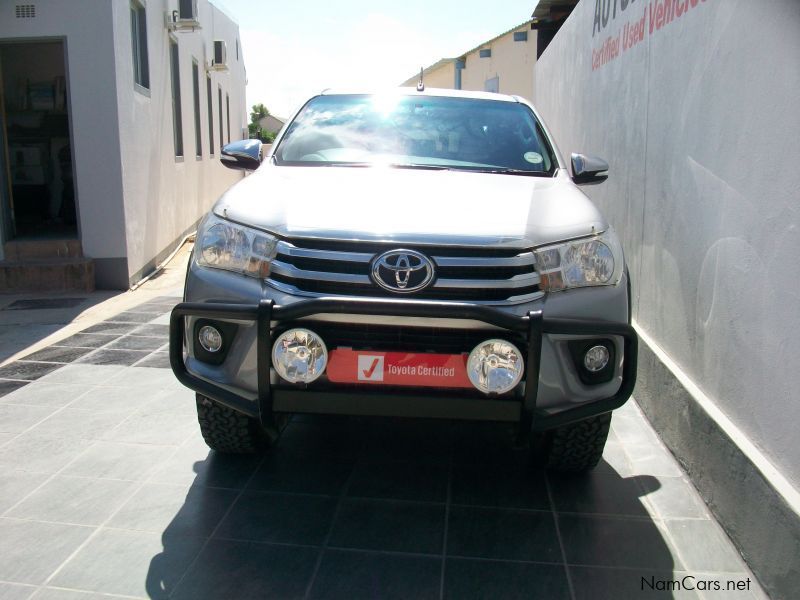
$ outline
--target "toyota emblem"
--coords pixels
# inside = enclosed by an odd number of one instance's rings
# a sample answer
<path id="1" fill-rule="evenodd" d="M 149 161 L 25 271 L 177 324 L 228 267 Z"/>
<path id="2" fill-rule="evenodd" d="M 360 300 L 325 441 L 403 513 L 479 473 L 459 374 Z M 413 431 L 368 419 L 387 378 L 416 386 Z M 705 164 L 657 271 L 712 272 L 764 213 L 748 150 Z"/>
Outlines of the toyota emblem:
<path id="1" fill-rule="evenodd" d="M 386 252 L 376 257 L 372 263 L 371 276 L 373 281 L 379 286 L 386 290 L 397 293 L 410 293 L 424 289 L 432 282 L 434 275 L 433 263 L 425 256 L 413 250 L 398 249 Z"/>

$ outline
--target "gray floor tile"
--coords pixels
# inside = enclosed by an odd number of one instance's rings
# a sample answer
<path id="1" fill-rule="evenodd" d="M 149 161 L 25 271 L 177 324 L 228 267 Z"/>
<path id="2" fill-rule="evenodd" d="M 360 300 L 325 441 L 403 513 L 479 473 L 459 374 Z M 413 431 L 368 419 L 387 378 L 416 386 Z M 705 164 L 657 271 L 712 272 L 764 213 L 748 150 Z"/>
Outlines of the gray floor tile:
<path id="1" fill-rule="evenodd" d="M 215 533 L 215 537 L 242 540 L 305 545 L 321 545 L 330 529 L 336 505 L 338 499 L 325 496 L 299 495 L 288 495 L 246 491 L 236 502 Z"/>
<path id="2" fill-rule="evenodd" d="M 129 366 L 149 355 L 148 351 L 126 350 L 113 350 L 106 348 L 101 348 L 79 359 L 75 364 L 108 365 L 116 365 Z"/>
<path id="3" fill-rule="evenodd" d="M 286 599 L 303 598 L 318 559 L 319 550 L 302 547 L 275 546 L 264 544 L 218 540 L 211 540 L 192 566 L 175 592 L 173 598 L 185 600 L 215 600 L 233 598 L 240 600 L 261 600 L 267 598 Z M 150 572 L 153 583 L 157 583 L 157 577 L 163 574 L 170 576 L 155 560 Z M 167 546 L 165 554 L 170 554 Z"/>
<path id="4" fill-rule="evenodd" d="M 282 453 L 312 456 L 321 456 L 332 458 L 352 459 L 359 455 L 363 448 L 366 429 L 362 422 L 352 419 L 332 419 L 313 417 L 314 421 L 303 421 L 297 422 L 293 419 L 283 432 L 277 447 Z"/>
<path id="5" fill-rule="evenodd" d="M 135 323 L 121 323 L 105 321 L 89 327 L 83 330 L 81 333 L 88 334 L 95 334 L 97 333 L 109 335 L 123 335 L 130 332 L 140 326 Z"/>
<path id="6" fill-rule="evenodd" d="M 666 536 L 655 522 L 645 519 L 610 517 L 566 515 L 558 515 L 560 531 L 568 564 L 574 565 L 640 568 L 664 571 L 683 568 L 680 562 L 668 543 Z"/>
<path id="7" fill-rule="evenodd" d="M 143 313 L 130 311 L 126 311 L 118 314 L 108 319 L 108 322 L 123 323 L 137 323 L 144 324 L 152 321 L 155 317 L 155 315 L 148 313 Z"/>
<path id="8" fill-rule="evenodd" d="M 89 592 L 63 589 L 48 587 L 44 587 L 31 597 L 31 600 L 109 600 L 110 596 L 106 595 Z"/>
<path id="9" fill-rule="evenodd" d="M 0 450 L 0 466 L 4 467 L 36 472 L 53 473 L 61 469 L 87 449 L 92 442 L 79 439 L 67 439 L 60 437 L 47 437 L 28 432 L 17 437 L 4 445 Z"/>
<path id="10" fill-rule="evenodd" d="M 447 546 L 447 555 L 451 556 L 553 562 L 562 562 L 554 520 L 551 511 L 524 511 L 504 509 L 492 509 L 458 506 L 451 506 L 449 516 Z"/>
<path id="11" fill-rule="evenodd" d="M 649 475 L 655 476 L 678 477 L 682 476 L 682 471 L 678 463 L 667 449 L 662 446 L 660 442 L 656 444 L 625 443 L 624 448 L 632 467 L 633 473 Z"/>
<path id="12" fill-rule="evenodd" d="M 624 448 L 624 444 L 608 440 L 605 445 L 602 458 L 594 470 L 595 473 L 622 477 L 628 477 L 634 474 L 634 472 Z"/>
<path id="13" fill-rule="evenodd" d="M 53 346 L 65 347 L 99 348 L 117 339 L 117 336 L 113 334 L 94 334 L 78 333 L 57 342 Z"/>
<path id="14" fill-rule="evenodd" d="M 491 507 L 520 508 L 551 510 L 543 472 L 525 466 L 516 468 L 507 468 L 503 466 L 484 466 L 473 467 L 454 467 L 452 476 L 451 502 L 457 504 Z"/>
<path id="15" fill-rule="evenodd" d="M 5 379 L 17 380 L 34 381 L 62 367 L 60 364 L 37 362 L 29 362 L 18 360 L 18 361 L 10 363 L 0 368 L 0 378 Z"/>
<path id="16" fill-rule="evenodd" d="M 447 421 L 432 420 L 428 421 L 418 421 L 407 419 L 383 419 L 370 422 L 365 428 L 366 437 L 363 455 L 365 460 L 378 462 L 399 461 L 448 465 L 450 460 L 453 432 L 453 424 Z"/>
<path id="17" fill-rule="evenodd" d="M 142 480 L 174 451 L 173 447 L 137 444 L 128 444 L 116 442 L 97 441 L 89 448 L 62 473 L 66 475 L 100 478 L 131 480 Z"/>
<path id="18" fill-rule="evenodd" d="M 134 365 L 135 369 L 142 367 L 146 368 L 171 369 L 169 355 L 167 352 L 154 352 Z"/>
<path id="19" fill-rule="evenodd" d="M 37 473 L 15 470 L 4 470 L 0 475 L 0 515 L 29 494 L 46 480 L 50 476 L 45 473 Z"/>
<path id="20" fill-rule="evenodd" d="M 266 490 L 278 492 L 338 495 L 345 484 L 354 466 L 352 460 L 321 455 L 317 456 L 298 455 L 288 452 L 280 445 L 267 455 L 248 487 L 255 490 Z"/>
<path id="21" fill-rule="evenodd" d="M 68 347 L 56 346 L 51 346 L 26 356 L 24 360 L 59 363 L 70 363 L 93 351 L 89 348 Z"/>
<path id="22" fill-rule="evenodd" d="M 145 391 L 136 388 L 126 389 L 118 387 L 103 386 L 86 388 L 84 394 L 78 398 L 71 404 L 69 408 L 97 412 L 107 412 L 129 414 L 141 409 L 159 396 L 159 392 L 152 392 L 149 388 Z"/>
<path id="23" fill-rule="evenodd" d="M 665 524 L 687 569 L 697 571 L 741 573 L 746 572 L 747 568 L 743 560 L 727 536 L 716 522 L 704 520 L 691 520 L 667 519 Z"/>
<path id="24" fill-rule="evenodd" d="M 0 432 L 15 433 L 22 433 L 36 424 L 45 419 L 57 409 L 54 407 L 21 405 L 5 403 L 0 405 Z"/>
<path id="25" fill-rule="evenodd" d="M 200 443 L 192 441 L 182 446 L 150 475 L 147 481 L 162 483 L 183 484 L 187 485 L 192 484 L 213 487 L 240 489 L 244 487 L 262 460 L 261 456 L 233 455 L 225 455 L 211 452 L 201 439 Z"/>
<path id="26" fill-rule="evenodd" d="M 142 387 L 185 391 L 188 394 L 193 397 L 193 393 L 178 382 L 173 373 L 164 371 L 163 369 L 138 369 L 122 369 L 113 375 L 109 377 L 105 384 L 110 386 L 123 387 L 131 389 L 142 389 Z"/>
<path id="27" fill-rule="evenodd" d="M 87 539 L 93 530 L 89 527 L 15 520 L 0 518 L 0 579 L 7 582 L 41 584 Z"/>
<path id="28" fill-rule="evenodd" d="M 404 600 L 409 599 L 422 600 L 439 598 L 441 568 L 441 559 L 391 554 L 368 553 L 353 551 L 334 551 L 328 550 L 324 555 L 309 595 L 312 599 L 341 600 L 350 600 L 356 598 L 374 598 Z"/>
<path id="29" fill-rule="evenodd" d="M 105 529 L 99 531 L 61 570 L 50 583 L 54 586 L 112 594 L 149 597 L 155 599 L 165 598 L 200 550 L 203 542 L 201 538 L 185 537 L 166 537 L 153 533 Z"/>
<path id="30" fill-rule="evenodd" d="M 41 381 L 49 383 L 65 383 L 77 385 L 83 384 L 96 385 L 101 384 L 107 381 L 114 375 L 123 370 L 123 366 L 108 365 L 73 364 L 58 369 L 46 377 Z"/>
<path id="31" fill-rule="evenodd" d="M 196 421 L 191 416 L 187 418 L 184 414 L 164 411 L 156 412 L 149 412 L 144 408 L 130 415 L 112 429 L 107 430 L 104 435 L 104 439 L 122 442 L 149 444 L 171 445 L 178 446 L 189 438 L 197 427 Z"/>
<path id="32" fill-rule="evenodd" d="M 44 406 L 61 407 L 71 403 L 87 391 L 87 385 L 74 385 L 55 383 L 51 383 L 46 379 L 28 384 L 23 388 L 0 398 L 0 403 L 6 403 L 21 404 L 33 406 Z"/>
<path id="33" fill-rule="evenodd" d="M 447 498 L 448 470 L 446 466 L 434 464 L 425 464 L 406 462 L 390 462 L 388 463 L 361 463 L 355 467 L 348 489 L 348 496 L 438 502 L 445 502 Z"/>
<path id="34" fill-rule="evenodd" d="M 68 439 L 80 438 L 90 440 L 97 440 L 102 438 L 109 430 L 122 422 L 126 415 L 118 412 L 98 412 L 67 407 L 59 411 L 37 425 L 32 429 L 30 433 L 53 437 L 59 436 Z"/>
<path id="35" fill-rule="evenodd" d="M 659 438 L 645 418 L 637 413 L 630 413 L 624 414 L 619 411 L 615 411 L 612 421 L 611 426 L 615 436 L 620 442 L 625 443 L 655 444 L 659 443 Z"/>
<path id="36" fill-rule="evenodd" d="M 38 589 L 34 586 L 20 584 L 6 583 L 0 583 L 0 600 L 25 600 L 31 597 L 31 595 Z"/>
<path id="37" fill-rule="evenodd" d="M 707 519 L 711 518 L 707 507 L 695 489 L 681 477 L 662 477 L 641 479 L 646 494 L 644 498 L 655 508 L 657 514 L 662 518 L 698 518 Z"/>
<path id="38" fill-rule="evenodd" d="M 107 346 L 108 349 L 125 350 L 155 351 L 164 345 L 163 338 L 157 337 L 132 336 L 128 335 L 119 338 Z"/>
<path id="39" fill-rule="evenodd" d="M 565 569 L 563 565 L 552 565 L 448 558 L 445 571 L 444 598 L 454 600 L 487 599 L 520 600 L 566 600 L 570 598 Z"/>
<path id="40" fill-rule="evenodd" d="M 649 516 L 646 506 L 641 499 L 643 495 L 637 479 L 651 479 L 646 476 L 622 478 L 616 475 L 604 475 L 594 472 L 576 475 L 562 475 L 552 474 L 548 476 L 556 511 L 589 514 L 625 515 L 645 517 Z"/>
<path id="41" fill-rule="evenodd" d="M 2 446 L 6 443 L 18 436 L 19 434 L 14 433 L 0 432 L 0 446 Z"/>
<path id="42" fill-rule="evenodd" d="M 15 391 L 29 384 L 28 382 L 11 380 L 0 380 L 0 398 L 3 398 Z"/>
<path id="43" fill-rule="evenodd" d="M 131 482 L 102 480 L 56 476 L 28 497 L 4 516 L 43 521 L 83 525 L 100 525 L 131 495 L 133 488 Z"/>
<path id="44" fill-rule="evenodd" d="M 643 569 L 615 569 L 591 567 L 569 567 L 575 593 L 575 600 L 618 600 L 622 598 L 660 600 L 664 599 L 689 600 L 700 598 L 695 591 L 678 588 L 674 582 L 681 582 L 688 573 L 669 570 L 655 571 Z"/>
<path id="45" fill-rule="evenodd" d="M 454 464 L 461 466 L 490 465 L 500 465 L 522 467 L 530 463 L 530 453 L 527 446 L 517 446 L 515 439 L 515 430 L 514 425 L 477 422 L 471 423 L 460 423 L 455 426 L 453 460 Z"/>
<path id="46" fill-rule="evenodd" d="M 365 499 L 346 499 L 342 501 L 328 546 L 333 547 L 395 551 L 434 554 L 440 554 L 442 550 L 445 510 L 443 505 L 394 501 Z"/>
<path id="47" fill-rule="evenodd" d="M 131 335 L 159 336 L 163 336 L 165 342 L 169 333 L 169 325 L 151 324 L 144 324 L 146 325 L 141 325 L 135 328 L 131 331 Z"/>
<path id="48" fill-rule="evenodd" d="M 219 523 L 239 492 L 235 490 L 219 489 L 196 486 L 188 488 L 184 486 L 148 483 L 142 486 L 108 522 L 107 527 L 115 528 L 148 531 L 170 535 L 185 535 L 207 537 Z"/>

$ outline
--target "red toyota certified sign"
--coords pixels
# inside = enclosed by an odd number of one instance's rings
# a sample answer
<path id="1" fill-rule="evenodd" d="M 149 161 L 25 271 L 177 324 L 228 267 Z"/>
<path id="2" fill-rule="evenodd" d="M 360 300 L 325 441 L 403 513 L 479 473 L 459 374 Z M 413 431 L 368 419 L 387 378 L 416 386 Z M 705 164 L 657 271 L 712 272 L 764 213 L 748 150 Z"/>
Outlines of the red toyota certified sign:
<path id="1" fill-rule="evenodd" d="M 473 387 L 466 373 L 467 354 L 441 354 L 390 352 L 356 351 L 349 349 L 335 349 L 330 352 L 329 360 L 326 372 L 330 381 L 338 383 L 355 383 L 426 387 L 469 388 Z"/>

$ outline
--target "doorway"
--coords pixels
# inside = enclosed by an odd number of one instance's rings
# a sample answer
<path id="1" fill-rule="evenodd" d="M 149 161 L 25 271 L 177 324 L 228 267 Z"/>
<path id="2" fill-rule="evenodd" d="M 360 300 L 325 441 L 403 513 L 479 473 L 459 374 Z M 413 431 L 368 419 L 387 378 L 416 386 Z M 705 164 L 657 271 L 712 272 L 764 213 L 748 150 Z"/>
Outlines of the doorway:
<path id="1" fill-rule="evenodd" d="M 66 65 L 63 41 L 42 41 L 38 42 L 0 42 L 0 198 L 3 235 L 4 240 L 73 239 L 78 237 L 77 216 L 73 175 Z"/>

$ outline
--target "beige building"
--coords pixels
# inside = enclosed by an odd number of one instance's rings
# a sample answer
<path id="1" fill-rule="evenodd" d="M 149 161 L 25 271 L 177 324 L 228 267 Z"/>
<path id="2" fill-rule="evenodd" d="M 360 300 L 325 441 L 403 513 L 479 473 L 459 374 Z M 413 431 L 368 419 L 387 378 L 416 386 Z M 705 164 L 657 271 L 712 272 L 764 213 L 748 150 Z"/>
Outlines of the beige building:
<path id="1" fill-rule="evenodd" d="M 534 69 L 537 58 L 537 31 L 534 27 L 534 20 L 529 20 L 477 46 L 458 57 L 442 59 L 423 70 L 423 79 L 426 87 L 496 92 L 521 96 L 528 99 L 533 98 L 534 82 Z M 420 76 L 416 74 L 403 83 L 404 86 L 416 86 Z"/>

